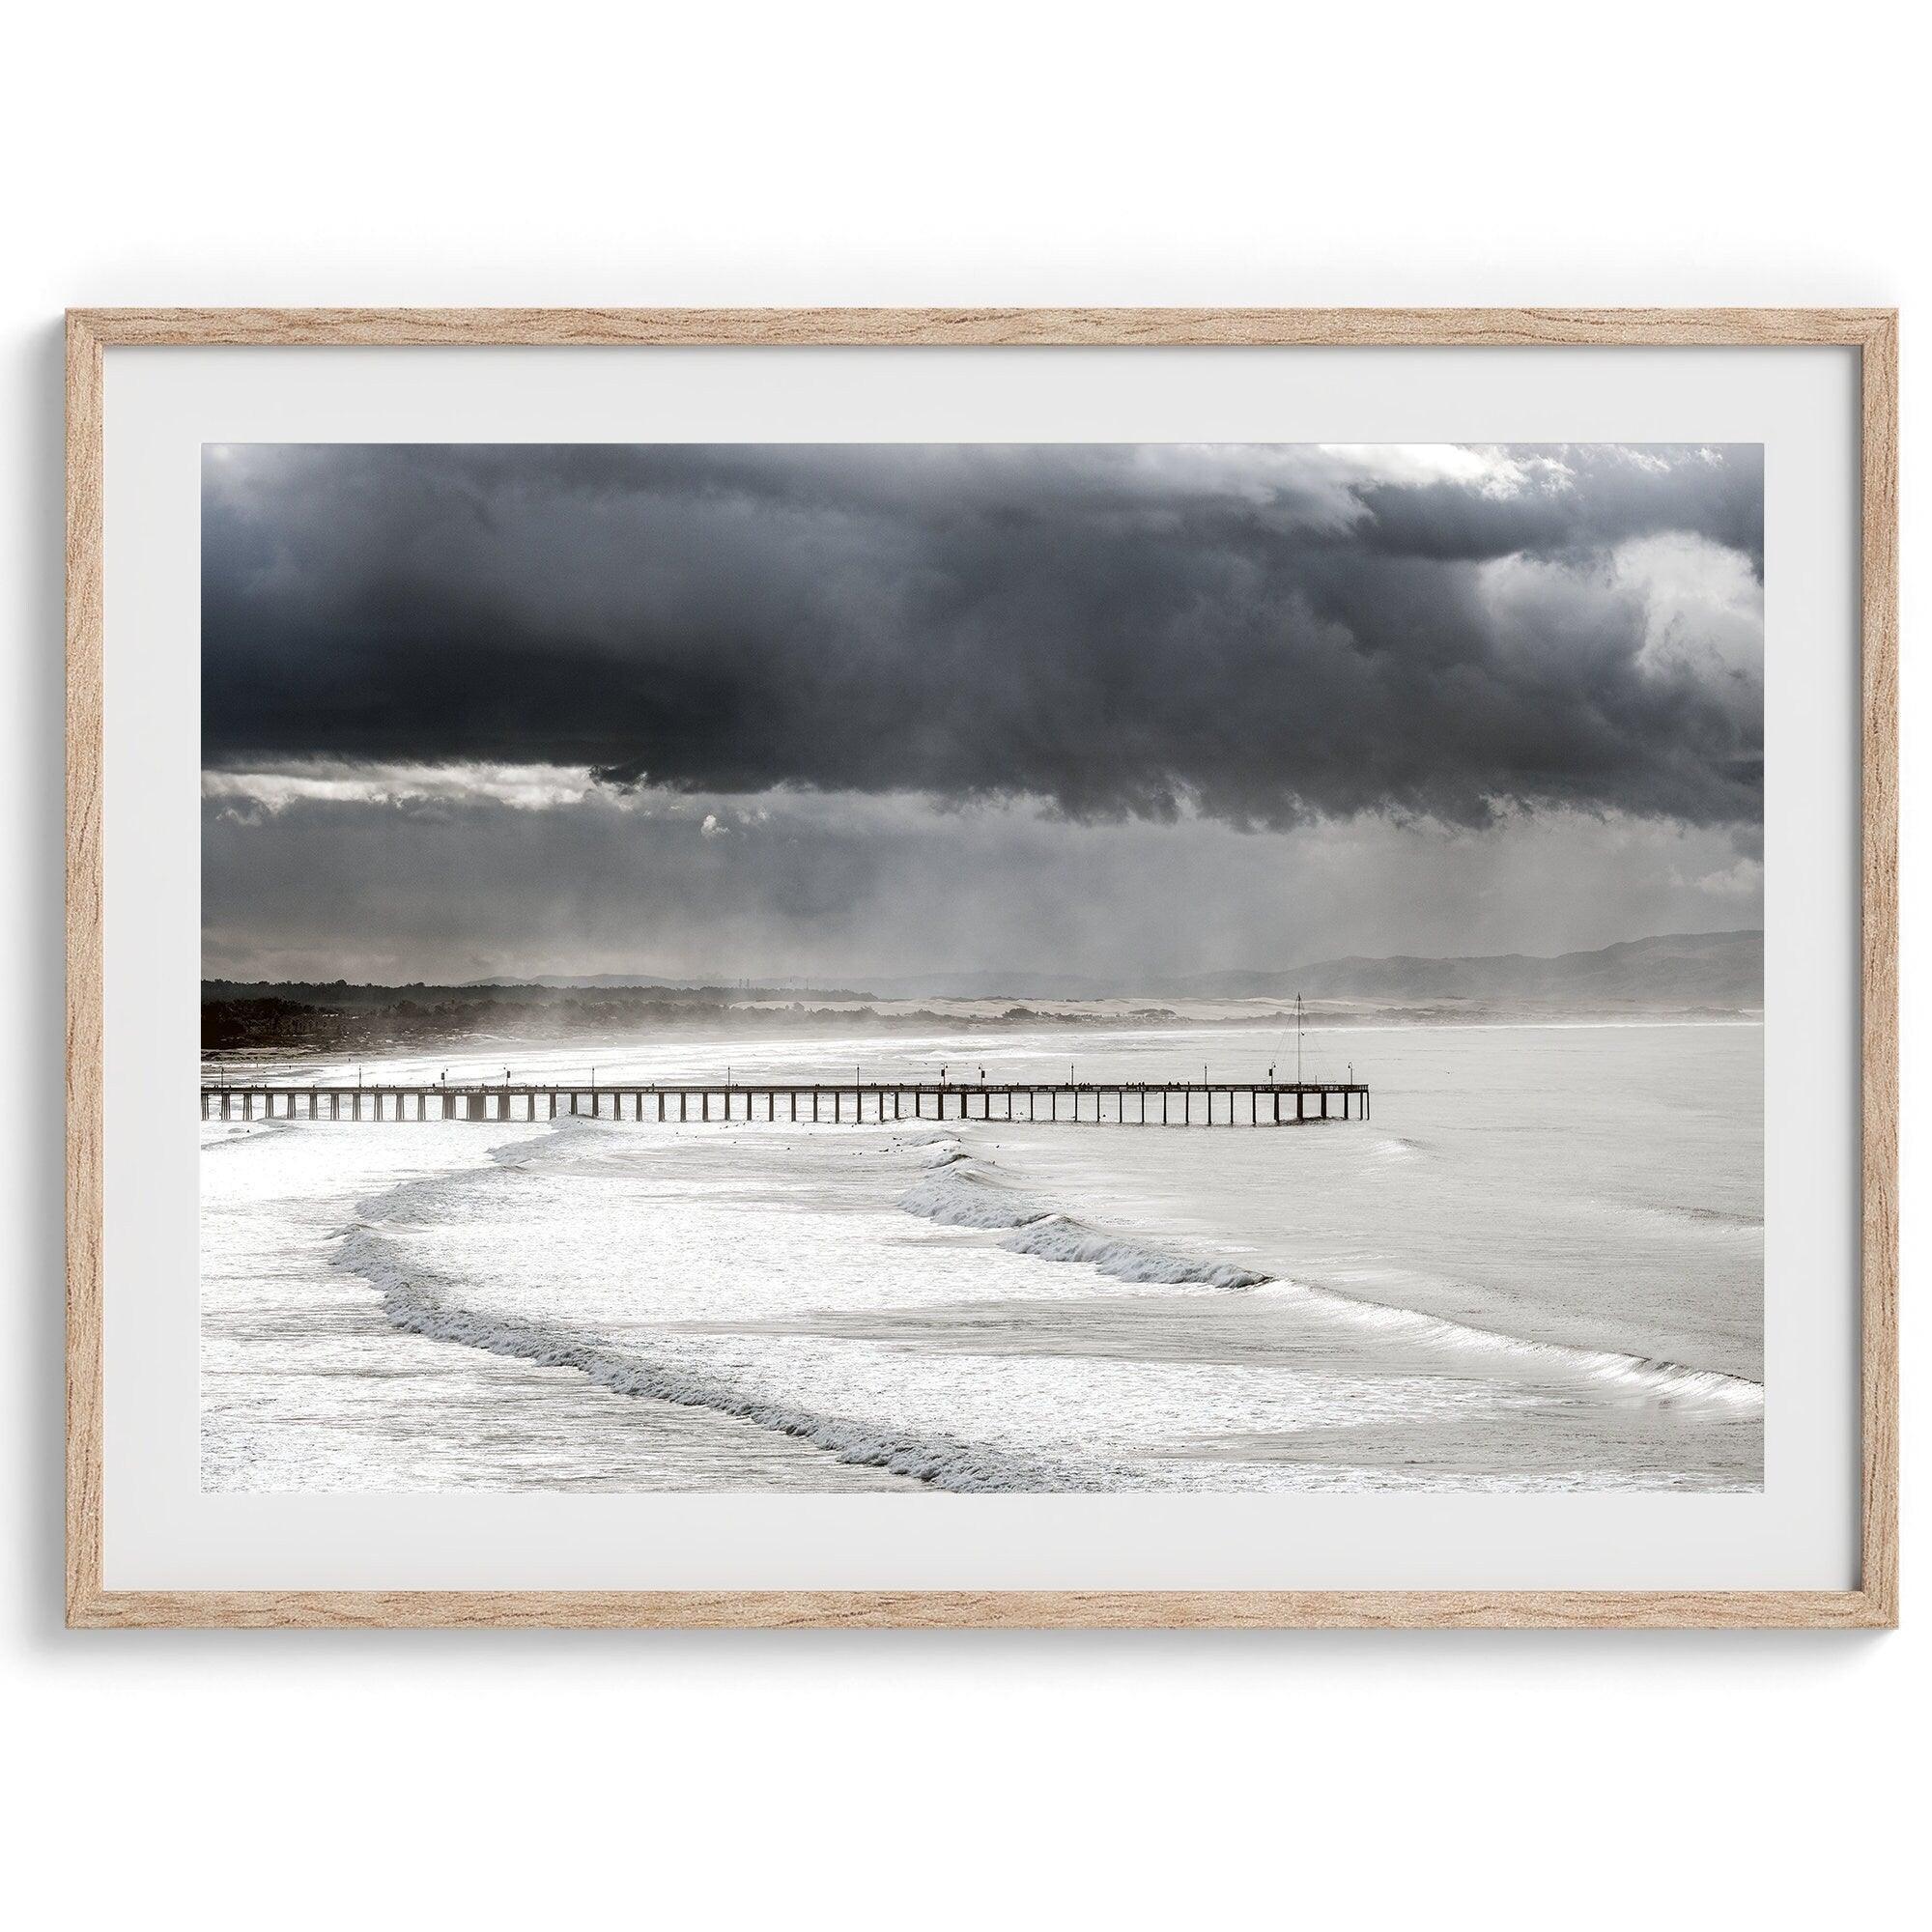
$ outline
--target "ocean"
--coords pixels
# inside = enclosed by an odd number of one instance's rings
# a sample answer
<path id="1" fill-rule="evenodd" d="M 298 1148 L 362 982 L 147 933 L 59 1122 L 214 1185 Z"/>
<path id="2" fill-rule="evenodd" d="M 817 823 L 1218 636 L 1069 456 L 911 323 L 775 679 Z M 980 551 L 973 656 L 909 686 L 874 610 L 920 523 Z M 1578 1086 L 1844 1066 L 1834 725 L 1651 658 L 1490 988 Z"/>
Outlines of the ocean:
<path id="1" fill-rule="evenodd" d="M 1757 1490 L 1763 1470 L 1763 1032 L 1757 1023 L 1666 1020 L 1587 1024 L 1379 1024 L 1311 1031 L 1307 1077 L 1369 1081 L 1374 1119 L 1294 1128 L 968 1122 L 213 1122 L 201 1125 L 202 1485 L 219 1491 L 949 1489 L 980 1491 Z M 1293 1039 L 1212 1009 L 1188 1025 L 1136 1026 L 1118 1013 L 999 1027 L 810 1035 L 776 1026 L 640 1041 L 478 1039 L 457 1052 L 361 1060 L 365 1081 L 497 1078 L 657 1081 L 937 1077 L 1099 1081 L 1290 1076 Z M 355 1079 L 358 1064 L 311 1059 L 246 1078 Z"/>

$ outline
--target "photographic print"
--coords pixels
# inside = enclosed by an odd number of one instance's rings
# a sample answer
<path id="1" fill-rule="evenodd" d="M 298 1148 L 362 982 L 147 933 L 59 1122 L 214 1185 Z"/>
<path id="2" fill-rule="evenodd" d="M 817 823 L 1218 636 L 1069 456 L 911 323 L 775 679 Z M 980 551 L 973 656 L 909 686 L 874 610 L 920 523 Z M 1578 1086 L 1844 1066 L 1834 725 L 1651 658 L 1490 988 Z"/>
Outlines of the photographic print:
<path id="1" fill-rule="evenodd" d="M 207 444 L 202 469 L 201 1483 L 206 1491 L 1752 1492 L 1762 1488 L 1764 1421 L 1763 464 L 1759 445 L 391 444 Z"/>

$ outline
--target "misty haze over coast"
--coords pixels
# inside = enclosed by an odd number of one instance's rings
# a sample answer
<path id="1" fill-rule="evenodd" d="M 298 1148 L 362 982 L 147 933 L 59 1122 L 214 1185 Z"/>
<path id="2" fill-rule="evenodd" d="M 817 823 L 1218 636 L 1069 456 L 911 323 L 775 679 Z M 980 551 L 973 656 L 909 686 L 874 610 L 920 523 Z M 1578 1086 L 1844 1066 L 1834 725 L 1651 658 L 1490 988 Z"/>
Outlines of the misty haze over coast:
<path id="1" fill-rule="evenodd" d="M 1754 929 L 1734 932 L 1662 935 L 1623 942 L 1588 952 L 1542 956 L 1519 954 L 1467 958 L 1383 957 L 1321 960 L 1274 971 L 1230 970 L 1177 979 L 1151 977 L 1125 964 L 1109 976 L 1072 975 L 1046 966 L 901 977 L 874 973 L 865 980 L 862 996 L 897 1000 L 1038 998 L 1072 1001 L 1158 996 L 1185 999 L 1350 999 L 1389 997 L 1427 998 L 1623 1000 L 1666 1005 L 1681 1001 L 1761 1006 L 1763 934 Z M 618 987 L 684 984 L 660 975 L 541 975 L 526 983 L 554 987 Z M 780 992 L 794 984 L 781 976 L 751 976 L 748 985 Z M 478 986 L 520 982 L 485 980 Z"/>
<path id="2" fill-rule="evenodd" d="M 1017 970 L 900 981 L 874 978 L 864 988 L 819 987 L 763 980 L 688 985 L 639 975 L 554 976 L 533 981 L 483 980 L 458 987 L 210 980 L 203 987 L 203 1051 L 280 1055 L 415 1040 L 460 1042 L 472 1034 L 545 1038 L 577 1033 L 624 1037 L 709 1027 L 881 1028 L 904 1033 L 942 1025 L 978 1031 L 1058 1024 L 1148 1028 L 1200 1023 L 1278 1029 L 1297 993 L 1306 995 L 1314 1024 L 1418 1024 L 1521 1017 L 1758 1013 L 1763 1003 L 1761 932 L 1658 937 L 1553 958 L 1337 960 L 1273 973 L 1222 973 L 1179 981 L 1145 983 Z"/>

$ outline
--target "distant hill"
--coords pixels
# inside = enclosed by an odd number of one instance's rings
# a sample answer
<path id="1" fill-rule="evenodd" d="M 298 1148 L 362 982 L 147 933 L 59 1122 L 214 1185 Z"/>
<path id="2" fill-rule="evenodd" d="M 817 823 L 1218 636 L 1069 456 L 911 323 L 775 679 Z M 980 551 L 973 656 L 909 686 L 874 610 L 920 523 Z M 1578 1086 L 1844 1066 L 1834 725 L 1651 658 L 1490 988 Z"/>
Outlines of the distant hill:
<path id="1" fill-rule="evenodd" d="M 1275 998 L 1449 998 L 1756 1006 L 1762 1003 L 1762 932 L 1756 930 L 1661 935 L 1550 956 L 1519 953 L 1454 957 L 1351 955 L 1278 969 L 1235 969 L 1183 977 L 1144 975 L 1125 968 L 1109 977 L 1009 967 L 867 980 L 867 990 L 877 998 L 1087 1000 L 1127 996 L 1208 999 Z"/>
<path id="2" fill-rule="evenodd" d="M 1297 992 L 1312 998 L 1521 998 L 1563 1001 L 1619 1001 L 1759 1006 L 1763 998 L 1763 936 L 1760 930 L 1656 936 L 1550 956 L 1513 954 L 1441 958 L 1354 956 L 1310 963 L 1279 972 L 1233 971 L 1167 981 L 1154 990 L 1179 996 L 1235 998 L 1292 997 Z"/>
<path id="3" fill-rule="evenodd" d="M 739 980 L 699 981 L 692 978 L 633 973 L 603 973 L 581 975 L 542 975 L 520 979 L 499 977 L 463 981 L 460 990 L 525 992 L 535 988 L 547 991 L 656 989 L 725 999 L 752 1000 L 792 999 L 853 1000 L 868 997 L 865 992 L 844 988 L 789 982 Z"/>
<path id="4" fill-rule="evenodd" d="M 1763 1002 L 1763 935 L 1761 930 L 1654 936 L 1549 957 L 1519 953 L 1460 957 L 1353 956 L 1310 962 L 1284 969 L 1236 969 L 1179 978 L 1141 974 L 1127 967 L 1106 976 L 1005 968 L 868 978 L 863 988 L 780 986 L 771 981 L 698 985 L 644 975 L 609 974 L 470 981 L 458 987 L 203 981 L 203 1003 L 270 1000 L 345 1011 L 390 1006 L 400 1000 L 417 1009 L 554 1007 L 609 1015 L 740 1009 L 748 1002 L 851 1005 L 868 1000 L 1090 1001 L 1112 998 L 1261 999 L 1459 1000 L 1754 1008 Z"/>

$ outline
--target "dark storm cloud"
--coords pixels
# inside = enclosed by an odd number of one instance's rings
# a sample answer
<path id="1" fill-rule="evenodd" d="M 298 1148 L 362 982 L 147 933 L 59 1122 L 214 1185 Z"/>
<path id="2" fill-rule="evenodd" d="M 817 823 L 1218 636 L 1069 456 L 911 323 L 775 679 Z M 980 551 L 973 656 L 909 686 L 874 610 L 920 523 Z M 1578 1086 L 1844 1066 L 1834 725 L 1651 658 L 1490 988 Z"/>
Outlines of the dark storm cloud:
<path id="1" fill-rule="evenodd" d="M 738 794 L 783 786 L 974 799 L 1030 793 L 1076 819 L 1171 818 L 1187 807 L 1236 825 L 1275 827 L 1375 810 L 1485 824 L 1498 804 L 1622 811 L 1704 825 L 1759 815 L 1761 676 L 1749 651 L 1706 642 L 1697 613 L 1661 621 L 1654 582 L 1629 561 L 1646 539 L 1675 545 L 1675 578 L 1749 573 L 1761 554 L 1761 467 L 1756 449 L 1512 451 L 1448 476 L 1293 451 L 1091 446 L 333 447 L 211 451 L 204 498 L 204 749 L 215 769 L 272 759 L 503 761 L 593 767 L 611 781 Z"/>
<path id="2" fill-rule="evenodd" d="M 1761 578 L 1763 534 L 1761 445 L 1732 445 L 1708 457 L 1679 450 L 1570 451 L 1567 462 L 1584 464 L 1584 487 L 1544 489 L 1502 496 L 1444 480 L 1408 488 L 1375 484 L 1356 493 L 1368 513 L 1357 532 L 1363 547 L 1377 554 L 1481 562 L 1518 554 L 1584 559 L 1620 541 L 1669 530 L 1689 531 L 1746 555 Z M 1565 451 L 1519 452 L 1536 461 L 1566 462 Z"/>

